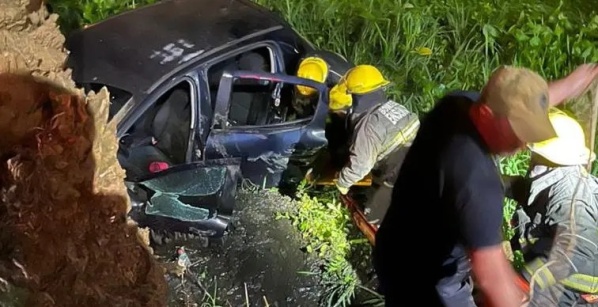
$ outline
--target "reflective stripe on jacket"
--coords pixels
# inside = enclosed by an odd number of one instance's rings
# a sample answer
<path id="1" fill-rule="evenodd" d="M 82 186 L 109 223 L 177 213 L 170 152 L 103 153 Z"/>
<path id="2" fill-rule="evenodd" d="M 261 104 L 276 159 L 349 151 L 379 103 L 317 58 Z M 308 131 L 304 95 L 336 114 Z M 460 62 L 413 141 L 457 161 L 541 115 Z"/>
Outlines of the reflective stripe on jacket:
<path id="1" fill-rule="evenodd" d="M 376 165 L 376 164 L 384 159 L 391 153 L 405 146 L 409 146 L 417 133 L 419 126 L 419 120 L 416 114 L 412 113 L 403 106 L 396 102 L 389 100 L 360 119 L 353 130 L 349 159 L 348 163 L 340 171 L 338 182 L 338 186 L 345 188 L 349 188 L 354 184 L 365 177 Z"/>
<path id="2" fill-rule="evenodd" d="M 572 290 L 582 293 L 598 293 L 598 209 L 597 193 L 598 189 L 596 178 L 590 175 L 580 166 L 549 168 L 536 167 L 531 173 L 531 187 L 527 204 L 523 204 L 522 209 L 528 217 L 520 232 L 529 245 L 523 253 L 534 259 L 526 264 L 522 273 L 531 282 L 533 278 L 534 289 L 538 294 L 533 296 L 529 306 L 558 306 L 561 299 L 554 289 Z"/>

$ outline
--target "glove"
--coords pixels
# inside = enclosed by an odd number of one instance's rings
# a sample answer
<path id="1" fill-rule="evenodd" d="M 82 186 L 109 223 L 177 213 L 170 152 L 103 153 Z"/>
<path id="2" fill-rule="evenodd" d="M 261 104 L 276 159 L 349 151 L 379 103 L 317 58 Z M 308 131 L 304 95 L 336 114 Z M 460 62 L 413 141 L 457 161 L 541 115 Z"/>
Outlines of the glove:
<path id="1" fill-rule="evenodd" d="M 337 183 L 336 186 L 339 191 L 341 195 L 346 195 L 348 192 L 349 188 L 346 188 L 339 186 Z"/>

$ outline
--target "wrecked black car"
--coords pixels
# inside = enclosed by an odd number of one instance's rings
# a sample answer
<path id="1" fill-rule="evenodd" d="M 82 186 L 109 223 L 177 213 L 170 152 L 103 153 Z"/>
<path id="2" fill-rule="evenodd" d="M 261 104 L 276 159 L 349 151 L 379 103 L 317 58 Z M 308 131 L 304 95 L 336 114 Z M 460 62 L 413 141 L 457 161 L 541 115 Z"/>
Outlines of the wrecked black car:
<path id="1" fill-rule="evenodd" d="M 118 160 L 126 172 L 126 181 L 133 205 L 131 216 L 143 227 L 218 237 L 227 229 L 233 209 L 237 184 L 242 177 L 264 187 L 278 186 L 286 174 L 302 176 L 302 171 L 313 162 L 316 156 L 327 144 L 324 131 L 327 113 L 328 88 L 323 84 L 292 76 L 301 58 L 311 52 L 319 52 L 274 14 L 247 0 L 166 0 L 159 3 L 124 13 L 88 27 L 71 35 L 66 44 L 70 53 L 67 65 L 72 68 L 74 81 L 87 90 L 98 90 L 106 86 L 111 93 L 110 120 L 116 121 L 119 144 Z M 315 88 L 319 94 L 313 101 L 313 113 L 297 115 L 292 106 L 296 84 Z M 322 51 L 334 70 L 335 63 L 347 64 L 346 60 L 333 53 Z"/>

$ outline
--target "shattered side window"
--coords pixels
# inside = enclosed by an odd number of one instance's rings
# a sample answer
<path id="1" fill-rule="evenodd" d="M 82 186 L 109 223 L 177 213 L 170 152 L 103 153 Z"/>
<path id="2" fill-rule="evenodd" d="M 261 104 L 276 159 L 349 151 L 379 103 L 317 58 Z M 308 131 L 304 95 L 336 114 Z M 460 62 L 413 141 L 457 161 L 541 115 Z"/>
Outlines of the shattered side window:
<path id="1" fill-rule="evenodd" d="M 209 218 L 210 212 L 208 209 L 193 206 L 186 204 L 179 200 L 178 196 L 174 194 L 170 194 L 156 193 L 150 200 L 149 204 L 145 207 L 145 213 L 149 215 L 163 216 L 176 219 L 182 221 L 194 222 L 204 220 Z"/>
<path id="2" fill-rule="evenodd" d="M 208 209 L 196 207 L 181 201 L 181 196 L 204 196 L 216 194 L 225 183 L 227 167 L 218 166 L 216 167 L 207 167 L 188 170 L 189 171 L 176 172 L 140 183 L 155 192 L 145 210 L 147 214 L 156 215 L 174 218 L 183 221 L 197 221 L 209 218 L 210 212 Z"/>
<path id="3" fill-rule="evenodd" d="M 224 183 L 226 172 L 226 167 L 217 166 L 219 167 L 209 167 L 193 169 L 186 171 L 172 173 L 142 182 L 141 184 L 153 190 L 153 191 L 186 196 L 204 196 L 216 193 Z"/>

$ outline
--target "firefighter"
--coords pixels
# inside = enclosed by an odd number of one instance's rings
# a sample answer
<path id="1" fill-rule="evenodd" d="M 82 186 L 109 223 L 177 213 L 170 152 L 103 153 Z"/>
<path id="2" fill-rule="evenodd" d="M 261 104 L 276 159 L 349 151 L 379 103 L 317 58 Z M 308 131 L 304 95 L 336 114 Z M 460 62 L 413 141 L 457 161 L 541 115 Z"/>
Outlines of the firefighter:
<path id="1" fill-rule="evenodd" d="M 390 82 L 386 80 L 378 69 L 370 65 L 358 65 L 347 72 L 337 85 L 330 90 L 329 110 L 341 117 L 345 117 L 347 129 L 351 135 L 348 160 L 340 171 L 336 185 L 341 194 L 346 194 L 351 186 L 365 177 L 368 173 L 372 172 L 375 185 L 374 189 L 375 193 L 369 196 L 366 206 L 366 213 L 371 223 L 375 224 L 381 220 L 390 202 L 390 193 L 404 157 L 419 127 L 419 121 L 418 116 L 396 102 L 386 98 L 385 88 Z M 371 105 L 369 109 L 355 112 L 354 104 Z"/>
<path id="2" fill-rule="evenodd" d="M 292 104 L 292 106 L 298 119 L 313 115 L 315 113 L 315 109 L 317 105 L 318 94 L 316 89 L 305 86 L 297 85 L 295 88 L 296 92 Z M 325 83 L 329 74 L 329 67 L 325 60 L 319 57 L 313 56 L 304 58 L 300 63 L 297 72 L 297 76 L 303 78 L 313 80 L 321 83 Z"/>
<path id="3" fill-rule="evenodd" d="M 342 58 L 345 62 L 339 61 L 339 56 L 325 51 L 317 51 L 319 52 L 310 53 L 300 60 L 296 75 L 299 77 L 316 81 L 321 83 L 325 83 L 329 88 L 333 87 L 338 82 L 345 72 L 349 70 L 353 65 Z M 295 112 L 301 117 L 312 115 L 315 111 L 317 95 L 317 91 L 312 88 L 299 85 L 295 87 L 296 93 L 293 105 Z"/>
<path id="4" fill-rule="evenodd" d="M 403 163 L 392 194 L 392 202 L 377 232 L 373 256 L 374 265 L 387 306 L 398 306 L 405 303 L 408 298 L 424 298 L 425 306 L 451 306 L 466 307 L 475 306 L 472 295 L 471 271 L 486 301 L 495 306 L 519 306 L 525 295 L 514 285 L 518 275 L 504 255 L 501 232 L 503 219 L 503 200 L 505 196 L 495 156 L 506 156 L 525 148 L 526 143 L 539 142 L 557 136 L 547 114 L 550 106 L 554 106 L 583 92 L 598 74 L 596 65 L 583 65 L 565 78 L 548 84 L 540 75 L 527 69 L 505 66 L 494 71 L 482 92 L 458 92 L 445 95 L 423 119 L 417 135 Z"/>
<path id="5" fill-rule="evenodd" d="M 532 153 L 529 171 L 526 177 L 508 178 L 509 187 L 507 196 L 517 200 L 519 204 L 515 220 L 517 227 L 517 243 L 523 251 L 525 264 L 521 274 L 532 285 L 533 293 L 528 306 L 586 306 L 598 303 L 596 299 L 592 300 L 590 295 L 597 294 L 598 266 L 598 178 L 588 174 L 584 166 L 595 159 L 594 153 L 586 147 L 583 129 L 575 120 L 555 108 L 549 116 L 558 137 L 528 145 Z"/>
<path id="6" fill-rule="evenodd" d="M 330 88 L 337 84 L 345 72 L 349 70 L 354 65 L 338 55 L 325 51 L 309 52 L 305 57 L 301 59 L 298 66 L 296 76 L 324 83 Z M 342 161 L 343 157 L 347 155 L 347 145 L 348 135 L 343 124 L 342 120 L 331 115 L 327 120 L 326 133 L 326 137 L 328 140 L 328 161 Z M 295 113 L 295 118 L 304 118 L 314 114 L 318 97 L 315 89 L 302 86 L 296 86 L 292 106 Z M 341 167 L 334 163 L 336 167 Z"/>

